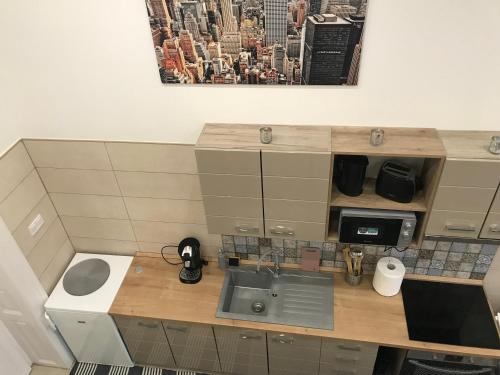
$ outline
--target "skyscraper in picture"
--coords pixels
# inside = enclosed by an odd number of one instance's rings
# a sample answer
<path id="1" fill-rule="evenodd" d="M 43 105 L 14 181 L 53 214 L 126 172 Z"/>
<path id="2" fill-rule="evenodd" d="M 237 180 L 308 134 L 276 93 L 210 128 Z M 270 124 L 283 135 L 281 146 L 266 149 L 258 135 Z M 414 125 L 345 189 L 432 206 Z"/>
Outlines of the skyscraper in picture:
<path id="1" fill-rule="evenodd" d="M 313 85 L 337 85 L 345 83 L 347 77 L 343 78 L 343 74 L 346 68 L 346 64 L 350 66 L 350 60 L 347 60 L 346 56 L 350 34 L 352 30 L 351 23 L 343 19 L 332 14 L 324 14 L 322 15 L 308 16 L 306 20 L 306 29 L 305 34 L 302 67 L 302 79 L 304 84 Z"/>
<path id="2" fill-rule="evenodd" d="M 265 31 L 266 45 L 271 46 L 276 43 L 286 47 L 287 33 L 287 21 L 288 7 L 287 0 L 264 0 L 265 24 Z"/>

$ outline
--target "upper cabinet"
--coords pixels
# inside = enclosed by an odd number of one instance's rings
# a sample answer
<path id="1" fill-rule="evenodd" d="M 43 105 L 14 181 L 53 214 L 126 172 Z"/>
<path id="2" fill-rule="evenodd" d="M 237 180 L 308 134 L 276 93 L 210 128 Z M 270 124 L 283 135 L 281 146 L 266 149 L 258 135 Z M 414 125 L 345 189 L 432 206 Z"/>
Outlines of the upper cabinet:
<path id="1" fill-rule="evenodd" d="M 272 144 L 264 144 L 260 142 L 260 126 L 254 125 L 207 124 L 204 128 L 195 149 L 201 188 L 209 233 L 215 233 L 275 237 L 308 240 L 324 240 L 326 235 L 331 166 L 330 127 L 300 126 L 272 126 L 273 136 Z"/>
<path id="2" fill-rule="evenodd" d="M 500 156 L 491 154 L 488 150 L 489 141 L 494 132 L 441 131 L 440 135 L 447 151 L 447 158 L 439 184 L 426 234 L 470 238 L 500 239 L 500 214 L 500 204 L 496 203 L 499 199 L 497 191 L 500 181 Z M 493 200 L 496 194 L 498 199 Z"/>

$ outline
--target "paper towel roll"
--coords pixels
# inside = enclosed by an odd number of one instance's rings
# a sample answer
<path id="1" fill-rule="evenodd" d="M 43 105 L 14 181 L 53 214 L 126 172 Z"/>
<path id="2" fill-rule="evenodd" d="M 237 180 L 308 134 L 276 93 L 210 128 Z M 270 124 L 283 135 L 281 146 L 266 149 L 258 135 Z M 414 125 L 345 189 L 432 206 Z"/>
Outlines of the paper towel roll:
<path id="1" fill-rule="evenodd" d="M 377 263 L 375 274 L 373 280 L 373 287 L 378 293 L 384 296 L 394 296 L 399 292 L 405 273 L 405 267 L 399 259 L 392 257 L 385 257 L 380 259 Z"/>

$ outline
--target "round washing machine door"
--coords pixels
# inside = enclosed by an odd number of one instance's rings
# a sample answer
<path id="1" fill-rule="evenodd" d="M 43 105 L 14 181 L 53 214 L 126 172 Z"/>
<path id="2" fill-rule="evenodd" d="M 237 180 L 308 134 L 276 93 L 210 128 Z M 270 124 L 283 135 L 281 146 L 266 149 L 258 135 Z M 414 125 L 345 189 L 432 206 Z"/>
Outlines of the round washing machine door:
<path id="1" fill-rule="evenodd" d="M 107 280 L 110 274 L 110 267 L 108 263 L 102 259 L 92 258 L 93 259 L 88 259 L 78 263 L 70 268 L 66 273 L 63 279 L 63 286 L 65 291 L 70 294 L 76 296 L 85 296 L 99 289 Z"/>

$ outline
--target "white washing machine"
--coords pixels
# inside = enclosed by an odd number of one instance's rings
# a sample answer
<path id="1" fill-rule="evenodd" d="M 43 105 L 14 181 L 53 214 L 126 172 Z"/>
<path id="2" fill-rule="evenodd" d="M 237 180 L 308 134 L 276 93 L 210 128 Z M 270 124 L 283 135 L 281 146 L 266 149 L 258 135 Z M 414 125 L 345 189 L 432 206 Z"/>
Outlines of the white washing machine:
<path id="1" fill-rule="evenodd" d="M 45 304 L 46 312 L 61 334 L 77 360 L 83 362 L 132 367 L 133 363 L 112 318 L 108 312 L 132 261 L 133 257 L 81 253 L 77 253 L 74 257 Z"/>

